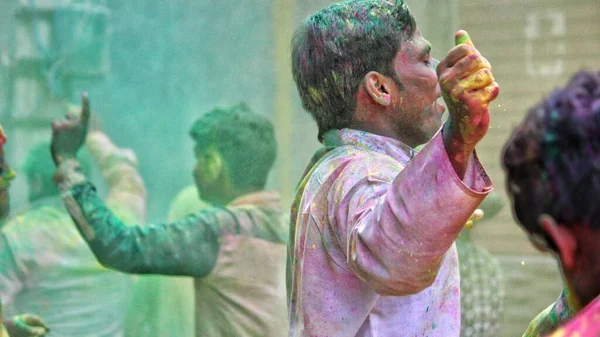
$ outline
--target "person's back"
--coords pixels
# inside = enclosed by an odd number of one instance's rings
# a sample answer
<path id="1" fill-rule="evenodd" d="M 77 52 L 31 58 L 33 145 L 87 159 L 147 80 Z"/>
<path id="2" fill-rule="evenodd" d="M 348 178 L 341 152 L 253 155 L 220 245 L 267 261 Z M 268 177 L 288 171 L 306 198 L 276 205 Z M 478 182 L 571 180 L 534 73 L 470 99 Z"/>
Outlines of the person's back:
<path id="1" fill-rule="evenodd" d="M 225 209 L 236 220 L 228 225 L 238 228 L 222 228 L 224 232 L 214 267 L 206 277 L 195 279 L 196 317 L 196 336 L 244 336 L 279 337 L 287 330 L 287 308 L 285 296 L 285 265 L 287 234 L 289 219 L 284 213 L 279 203 L 279 198 L 275 193 L 259 192 L 236 200 L 229 204 Z"/>
<path id="2" fill-rule="evenodd" d="M 81 336 L 112 337 L 122 336 L 124 320 L 131 280 L 130 276 L 107 269 L 100 265 L 74 226 L 59 196 L 41 201 L 30 210 L 9 219 L 2 230 L 1 242 L 2 252 L 10 252 L 14 266 L 0 272 L 2 287 L 17 284 L 20 289 L 9 289 L 13 296 L 4 300 L 8 315 L 14 315 L 23 312 L 33 313 L 43 317 L 52 330 L 46 336 L 62 336 L 77 337 Z M 6 255 L 1 265 L 6 266 Z"/>

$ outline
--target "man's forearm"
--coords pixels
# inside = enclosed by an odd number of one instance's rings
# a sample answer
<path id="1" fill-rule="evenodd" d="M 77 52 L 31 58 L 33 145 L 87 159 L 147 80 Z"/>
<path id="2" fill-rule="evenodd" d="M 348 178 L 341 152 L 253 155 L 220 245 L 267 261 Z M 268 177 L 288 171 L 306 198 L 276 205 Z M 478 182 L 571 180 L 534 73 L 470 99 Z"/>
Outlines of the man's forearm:
<path id="1" fill-rule="evenodd" d="M 461 137 L 456 136 L 460 131 L 455 131 L 453 132 L 451 124 L 447 121 L 442 130 L 444 144 L 449 160 L 457 175 L 462 180 L 464 178 L 469 162 L 475 147 L 465 144 Z"/>
<path id="2" fill-rule="evenodd" d="M 348 247 L 352 247 L 348 253 L 350 266 L 380 294 L 399 296 L 416 293 L 427 287 L 434 281 L 444 256 L 462 229 L 472 213 L 492 188 L 491 180 L 474 157 L 468 162 L 463 179 L 459 179 L 450 164 L 439 133 L 395 178 L 384 194 L 376 201 L 373 208 L 368 208 L 362 197 L 355 201 L 349 218 L 337 216 L 337 223 L 352 223 Z M 357 191 L 357 186 L 353 186 L 353 191 Z"/>
<path id="3" fill-rule="evenodd" d="M 98 131 L 94 131 L 89 134 L 87 138 L 86 145 L 89 150 L 96 160 L 100 168 L 102 174 L 109 187 L 109 189 L 106 199 L 107 203 L 118 205 L 135 214 L 137 221 L 144 221 L 146 210 L 146 197 L 147 195 L 145 185 L 137 167 L 137 159 L 133 151 L 126 149 L 122 149 L 115 146 L 107 135 Z"/>
<path id="4" fill-rule="evenodd" d="M 100 262 L 107 267 L 129 273 L 174 275 L 200 277 L 204 276 L 213 268 L 220 245 L 219 221 L 214 212 L 202 212 L 171 223 L 142 226 L 127 226 L 119 220 L 98 196 L 94 187 L 77 172 L 77 162 L 71 161 L 60 164 L 56 177 L 62 192 L 63 199 L 78 229 Z"/>

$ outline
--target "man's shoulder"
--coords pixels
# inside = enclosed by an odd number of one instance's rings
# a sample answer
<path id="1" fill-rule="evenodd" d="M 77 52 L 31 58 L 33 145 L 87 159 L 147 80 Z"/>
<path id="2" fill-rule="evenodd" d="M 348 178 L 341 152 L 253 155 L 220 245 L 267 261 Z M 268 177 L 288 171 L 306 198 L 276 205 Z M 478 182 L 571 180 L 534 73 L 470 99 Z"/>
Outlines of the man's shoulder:
<path id="1" fill-rule="evenodd" d="M 313 172 L 312 176 L 319 180 L 323 180 L 324 175 L 328 176 L 334 174 L 342 179 L 355 179 L 363 177 L 379 177 L 388 180 L 396 176 L 404 167 L 399 161 L 390 156 L 361 146 L 351 145 L 344 145 L 336 148 L 324 156 Z"/>
<path id="2" fill-rule="evenodd" d="M 26 209 L 17 212 L 5 220 L 4 224 L 1 229 L 2 233 L 12 234 L 21 233 L 27 233 L 33 231 L 38 231 L 50 227 L 54 224 L 70 220 L 67 212 L 60 204 L 48 203 L 39 203 L 31 206 Z"/>
<path id="3" fill-rule="evenodd" d="M 600 325 L 595 323 L 600 315 L 600 296 L 599 296 L 584 308 L 573 318 L 567 323 L 552 333 L 547 337 L 596 337 L 600 336 Z"/>
<path id="4" fill-rule="evenodd" d="M 229 206 L 223 209 L 232 217 L 225 217 L 225 221 L 221 224 L 224 232 L 231 234 L 236 234 L 253 238 L 265 240 L 275 244 L 286 244 L 289 233 L 289 213 L 285 211 L 280 207 L 275 207 L 260 205 L 242 205 L 238 206 Z"/>

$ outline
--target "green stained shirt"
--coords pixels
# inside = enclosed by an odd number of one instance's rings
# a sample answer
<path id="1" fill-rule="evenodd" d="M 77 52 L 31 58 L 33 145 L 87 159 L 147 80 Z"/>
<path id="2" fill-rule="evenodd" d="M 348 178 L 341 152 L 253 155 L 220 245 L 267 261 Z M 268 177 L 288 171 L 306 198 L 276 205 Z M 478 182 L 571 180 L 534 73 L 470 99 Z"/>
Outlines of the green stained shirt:
<path id="1" fill-rule="evenodd" d="M 82 235 L 86 240 L 99 261 L 104 265 L 123 272 L 138 274 L 152 274 L 203 277 L 209 274 L 214 266 L 219 249 L 221 224 L 229 215 L 225 209 L 213 209 L 195 213 L 171 223 L 154 224 L 143 226 L 125 226 L 108 208 L 98 196 L 92 184 L 86 183 L 73 187 L 64 199 Z"/>
<path id="2" fill-rule="evenodd" d="M 265 192 L 260 192 L 237 199 L 226 207 L 212 207 L 189 215 L 173 222 L 129 227 L 122 224 L 103 203 L 90 183 L 79 183 L 65 189 L 63 198 L 78 228 L 99 261 L 105 266 L 128 273 L 190 276 L 195 278 L 196 298 L 196 336 L 245 336 L 278 337 L 287 334 L 287 318 L 285 296 L 285 249 L 288 227 L 288 221 L 279 204 L 279 196 Z"/>
<path id="3" fill-rule="evenodd" d="M 533 319 L 523 337 L 542 337 L 546 336 L 571 319 L 576 313 L 571 307 L 568 300 L 569 292 L 568 288 L 565 288 L 555 303 L 552 304 L 539 314 Z"/>

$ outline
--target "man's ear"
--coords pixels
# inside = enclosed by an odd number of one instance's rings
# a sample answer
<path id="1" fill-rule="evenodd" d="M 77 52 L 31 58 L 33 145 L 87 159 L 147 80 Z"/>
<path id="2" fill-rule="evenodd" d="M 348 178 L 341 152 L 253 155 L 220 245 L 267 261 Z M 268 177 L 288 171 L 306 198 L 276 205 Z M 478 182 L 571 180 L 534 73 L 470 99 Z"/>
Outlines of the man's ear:
<path id="1" fill-rule="evenodd" d="M 538 219 L 540 226 L 553 241 L 558 251 L 559 258 L 564 269 L 570 270 L 574 267 L 577 249 L 577 241 L 571 230 L 567 227 L 559 225 L 550 215 L 542 214 Z"/>
<path id="2" fill-rule="evenodd" d="M 204 157 L 205 175 L 205 179 L 211 182 L 213 182 L 219 178 L 223 172 L 224 168 L 224 164 L 223 159 L 221 155 L 217 150 L 213 148 L 208 148 L 210 149 L 205 150 Z"/>
<path id="3" fill-rule="evenodd" d="M 364 80 L 364 86 L 370 97 L 378 104 L 385 106 L 389 106 L 391 103 L 390 88 L 387 86 L 389 85 L 386 77 L 378 72 L 372 71 L 365 75 Z"/>

